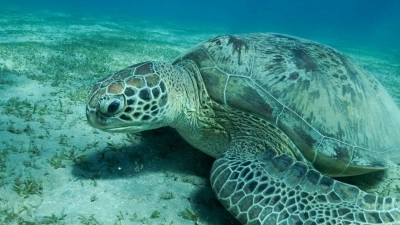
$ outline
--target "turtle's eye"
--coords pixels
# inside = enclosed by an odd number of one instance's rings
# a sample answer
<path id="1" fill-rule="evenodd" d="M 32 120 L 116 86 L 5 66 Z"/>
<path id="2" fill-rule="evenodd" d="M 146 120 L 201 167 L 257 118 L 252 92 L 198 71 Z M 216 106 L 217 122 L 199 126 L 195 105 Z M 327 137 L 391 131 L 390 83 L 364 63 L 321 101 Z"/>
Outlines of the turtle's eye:
<path id="1" fill-rule="evenodd" d="M 111 116 L 116 114 L 120 112 L 124 106 L 124 100 L 123 96 L 119 95 L 120 96 L 105 96 L 104 98 L 100 100 L 98 105 L 98 109 L 100 113 L 106 116 Z"/>
<path id="2" fill-rule="evenodd" d="M 118 110 L 121 104 L 120 100 L 119 99 L 115 99 L 109 104 L 107 109 L 108 113 L 113 114 Z"/>

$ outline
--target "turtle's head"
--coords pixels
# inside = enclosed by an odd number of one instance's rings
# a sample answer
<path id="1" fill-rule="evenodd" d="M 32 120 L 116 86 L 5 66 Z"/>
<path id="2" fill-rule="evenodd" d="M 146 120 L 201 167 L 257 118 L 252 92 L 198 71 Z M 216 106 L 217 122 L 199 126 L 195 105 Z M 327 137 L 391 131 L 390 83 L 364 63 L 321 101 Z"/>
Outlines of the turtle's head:
<path id="1" fill-rule="evenodd" d="M 167 126 L 170 121 L 169 114 L 170 106 L 168 102 L 170 95 L 168 88 L 167 82 L 164 78 L 166 73 L 173 73 L 173 66 L 166 63 L 146 62 L 128 67 L 100 81 L 94 85 L 90 93 L 89 101 L 86 107 L 86 113 L 88 121 L 92 126 L 101 130 L 109 132 L 137 132 Z"/>

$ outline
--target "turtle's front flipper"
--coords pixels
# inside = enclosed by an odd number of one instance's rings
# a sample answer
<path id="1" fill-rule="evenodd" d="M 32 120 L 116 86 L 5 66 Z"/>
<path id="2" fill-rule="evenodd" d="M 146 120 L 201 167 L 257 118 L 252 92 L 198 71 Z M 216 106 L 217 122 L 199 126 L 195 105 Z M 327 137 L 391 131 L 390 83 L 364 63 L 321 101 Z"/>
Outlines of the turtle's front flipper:
<path id="1" fill-rule="evenodd" d="M 236 155 L 229 152 L 225 153 L 215 161 L 211 173 L 211 184 L 220 201 L 236 218 L 244 224 L 262 224 L 266 225 L 281 224 L 394 224 L 400 224 L 400 200 L 391 198 L 384 198 L 365 193 L 356 187 L 337 181 L 321 174 L 317 171 L 309 168 L 304 163 L 299 162 L 284 154 L 278 155 L 274 150 L 270 150 L 253 159 Z"/>

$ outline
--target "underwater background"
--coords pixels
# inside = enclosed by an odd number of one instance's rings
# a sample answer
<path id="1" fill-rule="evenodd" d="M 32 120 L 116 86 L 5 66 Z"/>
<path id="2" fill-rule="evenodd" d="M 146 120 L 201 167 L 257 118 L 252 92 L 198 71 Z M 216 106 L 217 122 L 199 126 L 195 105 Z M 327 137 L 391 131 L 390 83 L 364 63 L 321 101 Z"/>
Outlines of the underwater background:
<path id="1" fill-rule="evenodd" d="M 338 0 L 332 1 L 306 0 L 302 1 L 298 0 L 241 0 L 231 1 L 227 0 L 211 1 L 177 0 L 139 1 L 129 0 L 73 1 L 65 0 L 55 1 L 16 0 L 11 2 L 27 10 L 47 10 L 68 13 L 78 16 L 101 16 L 128 17 L 132 19 L 146 20 L 161 24 L 171 22 L 177 23 L 188 27 L 193 26 L 218 26 L 230 29 L 233 32 L 279 32 L 300 35 L 314 35 L 338 38 L 344 38 L 355 41 L 372 42 L 378 44 L 399 45 L 398 41 L 400 30 L 400 2 L 395 0 Z"/>
<path id="2" fill-rule="evenodd" d="M 96 81 L 116 71 L 133 64 L 149 60 L 171 61 L 185 50 L 198 43 L 219 34 L 263 32 L 283 33 L 319 42 L 333 47 L 351 56 L 356 62 L 369 71 L 383 84 L 399 106 L 400 103 L 400 0 L 338 0 L 334 1 L 314 0 L 192 1 L 188 0 L 142 1 L 116 0 L 112 1 L 42 0 L 0 0 L 0 224 L 222 224 L 239 224 L 216 199 L 209 184 L 209 171 L 214 160 L 184 142 L 173 129 L 166 128 L 134 134 L 109 134 L 93 129 L 87 124 L 85 112 L 88 91 Z M 394 169 L 349 179 L 348 181 L 371 193 L 387 196 L 400 197 L 400 171 Z"/>

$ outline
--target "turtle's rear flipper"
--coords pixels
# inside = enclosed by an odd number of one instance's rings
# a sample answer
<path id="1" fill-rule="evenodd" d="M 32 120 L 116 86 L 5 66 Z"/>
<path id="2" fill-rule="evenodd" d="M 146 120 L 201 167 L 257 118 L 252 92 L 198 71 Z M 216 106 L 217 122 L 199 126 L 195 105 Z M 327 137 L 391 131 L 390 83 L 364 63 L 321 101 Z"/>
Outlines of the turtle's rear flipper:
<path id="1" fill-rule="evenodd" d="M 267 225 L 280 224 L 395 224 L 400 224 L 400 200 L 391 198 L 385 198 L 365 193 L 356 187 L 337 181 L 318 172 L 284 154 L 278 155 L 274 150 L 270 150 L 253 159 L 236 155 L 230 152 L 225 153 L 214 163 L 211 173 L 211 184 L 220 201 L 236 218 L 244 224 L 263 224 Z"/>

